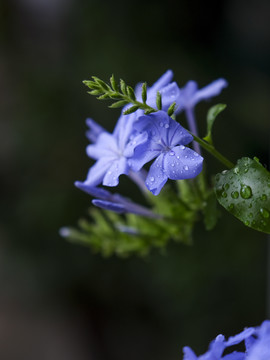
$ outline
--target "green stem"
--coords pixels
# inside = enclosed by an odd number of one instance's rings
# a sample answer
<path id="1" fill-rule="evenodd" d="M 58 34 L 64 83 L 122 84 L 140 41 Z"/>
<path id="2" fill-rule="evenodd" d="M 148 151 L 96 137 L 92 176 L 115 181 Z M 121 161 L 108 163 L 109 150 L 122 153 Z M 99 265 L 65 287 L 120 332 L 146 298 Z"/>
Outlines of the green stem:
<path id="1" fill-rule="evenodd" d="M 213 156 L 230 169 L 234 167 L 234 164 L 225 157 L 219 152 L 216 150 L 214 146 L 206 142 L 200 138 L 195 135 L 191 133 L 191 134 L 196 142 L 198 142 L 201 146 L 203 148 L 213 155 Z"/>

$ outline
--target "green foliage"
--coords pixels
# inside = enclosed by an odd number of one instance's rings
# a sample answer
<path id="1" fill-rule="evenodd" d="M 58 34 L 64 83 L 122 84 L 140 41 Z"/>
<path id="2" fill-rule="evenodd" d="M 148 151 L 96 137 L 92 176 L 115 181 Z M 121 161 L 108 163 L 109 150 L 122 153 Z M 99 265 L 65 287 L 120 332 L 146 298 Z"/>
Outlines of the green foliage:
<path id="1" fill-rule="evenodd" d="M 152 211 L 157 214 L 157 218 L 152 218 L 131 214 L 120 215 L 109 211 L 96 208 L 91 208 L 90 213 L 91 219 L 79 220 L 79 230 L 70 228 L 67 233 L 67 238 L 71 241 L 80 243 L 89 246 L 94 252 L 99 253 L 106 257 L 113 255 L 117 255 L 121 257 L 126 257 L 134 254 L 141 256 L 147 255 L 151 250 L 156 249 L 162 251 L 170 240 L 187 244 L 192 243 L 192 231 L 196 222 L 201 218 L 200 213 L 204 214 L 210 192 L 209 191 L 203 192 L 202 182 L 199 176 L 197 179 L 177 181 L 177 196 L 168 184 L 158 197 L 153 195 L 149 192 L 147 199 Z M 208 217 L 212 216 L 208 212 Z"/>
<path id="2" fill-rule="evenodd" d="M 212 128 L 217 116 L 223 111 L 224 111 L 227 106 L 226 104 L 216 104 L 209 109 L 207 115 L 207 134 L 204 138 L 204 140 L 211 144 L 213 144 L 212 137 Z"/>
<path id="3" fill-rule="evenodd" d="M 215 190 L 218 201 L 223 207 L 247 226 L 262 232 L 270 233 L 270 174 L 262 165 L 257 158 L 252 159 L 245 157 L 237 161 L 236 165 L 233 169 L 224 171 L 220 174 L 217 174 L 215 180 Z"/>
<path id="4" fill-rule="evenodd" d="M 156 103 L 157 107 L 156 109 L 146 104 L 147 98 L 147 87 L 146 83 L 143 83 L 141 92 L 142 102 L 138 101 L 134 90 L 131 86 L 127 85 L 124 80 L 120 79 L 120 85 L 118 86 L 114 76 L 113 74 L 110 79 L 110 85 L 106 83 L 102 80 L 92 75 L 92 80 L 86 80 L 82 82 L 92 91 L 87 92 L 91 95 L 97 96 L 97 99 L 102 100 L 112 100 L 115 102 L 108 107 L 113 108 L 125 107 L 128 104 L 134 105 L 129 108 L 130 109 L 124 111 L 124 115 L 130 114 L 138 110 L 138 109 L 142 109 L 146 115 L 157 111 L 162 109 L 162 102 L 161 95 L 158 91 L 156 97 Z M 175 108 L 175 102 L 169 108 L 168 113 L 171 117 L 173 115 Z"/>

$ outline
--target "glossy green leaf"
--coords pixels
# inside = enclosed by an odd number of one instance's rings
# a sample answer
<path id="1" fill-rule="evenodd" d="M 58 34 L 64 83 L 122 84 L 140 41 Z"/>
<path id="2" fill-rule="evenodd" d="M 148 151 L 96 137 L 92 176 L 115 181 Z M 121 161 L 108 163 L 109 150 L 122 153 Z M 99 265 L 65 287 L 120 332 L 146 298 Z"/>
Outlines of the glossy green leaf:
<path id="1" fill-rule="evenodd" d="M 215 191 L 218 201 L 223 207 L 247 226 L 259 231 L 267 233 L 270 233 L 270 173 L 262 166 L 257 158 L 252 159 L 245 157 L 238 161 L 235 167 L 229 170 L 224 170 L 221 174 L 217 174 L 215 180 Z"/>
<path id="2" fill-rule="evenodd" d="M 226 104 L 216 104 L 209 109 L 207 115 L 207 134 L 204 138 L 208 143 L 212 144 L 212 128 L 217 116 L 223 111 L 224 111 L 227 106 Z"/>

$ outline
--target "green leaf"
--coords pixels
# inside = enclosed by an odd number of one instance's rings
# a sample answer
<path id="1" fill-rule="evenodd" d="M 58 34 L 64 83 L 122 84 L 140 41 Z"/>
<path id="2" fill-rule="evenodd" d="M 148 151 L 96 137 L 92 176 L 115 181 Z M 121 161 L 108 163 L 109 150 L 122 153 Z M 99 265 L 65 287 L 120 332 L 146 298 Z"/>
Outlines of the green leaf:
<path id="1" fill-rule="evenodd" d="M 146 109 L 144 112 L 145 115 L 148 115 L 156 111 L 154 110 L 156 109 L 149 108 L 151 109 Z"/>
<path id="2" fill-rule="evenodd" d="M 83 82 L 84 86 L 85 85 L 91 89 L 95 90 L 99 90 L 100 89 L 100 85 L 93 81 L 85 80 Z"/>
<path id="3" fill-rule="evenodd" d="M 156 98 L 156 105 L 158 110 L 162 110 L 162 100 L 161 95 L 159 91 L 157 91 Z"/>
<path id="4" fill-rule="evenodd" d="M 217 174 L 215 180 L 215 190 L 216 196 L 219 202 L 223 207 L 247 226 L 259 231 L 270 234 L 270 173 L 259 162 L 257 158 L 252 159 L 245 157 L 237 161 L 236 167 L 229 170 L 224 170 L 221 174 Z"/>
<path id="5" fill-rule="evenodd" d="M 141 95 L 142 97 L 143 103 L 146 103 L 147 97 L 147 86 L 146 82 L 142 84 L 142 91 Z"/>
<path id="6" fill-rule="evenodd" d="M 124 95 L 127 95 L 126 85 L 124 81 L 125 80 L 120 79 L 120 86 L 121 90 Z"/>
<path id="7" fill-rule="evenodd" d="M 117 92 L 119 91 L 118 88 L 118 86 L 116 82 L 113 73 L 110 79 L 110 82 L 113 90 Z"/>
<path id="8" fill-rule="evenodd" d="M 129 86 L 127 86 L 127 92 L 129 97 L 134 101 L 136 101 L 136 98 L 133 88 Z"/>
<path id="9" fill-rule="evenodd" d="M 225 104 L 216 104 L 209 109 L 207 115 L 207 134 L 204 138 L 204 140 L 211 144 L 213 144 L 212 137 L 212 128 L 216 118 L 218 115 L 220 113 L 225 110 L 225 108 L 228 106 Z"/>
<path id="10" fill-rule="evenodd" d="M 129 108 L 125 111 L 124 110 L 124 115 L 127 115 L 132 113 L 138 110 L 139 108 L 139 106 L 135 105 Z"/>
<path id="11" fill-rule="evenodd" d="M 111 89 L 104 81 L 94 76 L 91 77 L 95 80 L 96 83 L 100 85 L 100 87 L 104 89 L 106 91 L 110 91 Z"/>
<path id="12" fill-rule="evenodd" d="M 129 102 L 125 100 L 123 100 L 116 102 L 109 106 L 111 108 L 117 108 L 122 107 L 128 104 Z"/>
<path id="13" fill-rule="evenodd" d="M 168 109 L 167 113 L 168 113 L 169 116 L 172 116 L 175 110 L 176 106 L 176 102 L 173 102 Z"/>

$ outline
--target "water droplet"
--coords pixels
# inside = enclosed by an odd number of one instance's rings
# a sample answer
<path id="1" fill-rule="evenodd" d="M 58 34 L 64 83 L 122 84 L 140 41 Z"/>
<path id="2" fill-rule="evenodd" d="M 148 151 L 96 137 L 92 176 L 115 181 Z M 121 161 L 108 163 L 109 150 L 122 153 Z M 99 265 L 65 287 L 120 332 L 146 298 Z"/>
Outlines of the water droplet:
<path id="1" fill-rule="evenodd" d="M 185 149 L 185 146 L 181 145 L 180 144 L 180 149 L 183 150 Z"/>
<path id="2" fill-rule="evenodd" d="M 224 190 L 221 195 L 223 198 L 227 198 L 227 194 Z"/>
<path id="3" fill-rule="evenodd" d="M 194 155 L 196 157 L 200 156 L 199 155 L 199 154 L 195 152 Z"/>
<path id="4" fill-rule="evenodd" d="M 247 199 L 251 198 L 252 194 L 252 191 L 250 186 L 246 185 L 242 185 L 241 187 L 240 194 L 243 199 Z"/>
<path id="5" fill-rule="evenodd" d="M 249 215 L 249 218 L 251 218 L 253 217 L 253 213 L 249 213 L 248 217 Z"/>
<path id="6" fill-rule="evenodd" d="M 235 199 L 237 199 L 239 196 L 239 192 L 238 191 L 234 191 L 231 193 L 231 197 Z"/>
<path id="7" fill-rule="evenodd" d="M 111 175 L 113 173 L 110 171 L 108 171 L 108 174 Z"/>
<path id="8" fill-rule="evenodd" d="M 189 168 L 186 164 L 184 167 L 184 171 L 185 169 L 186 171 L 190 169 Z"/>
<path id="9" fill-rule="evenodd" d="M 227 172 L 227 170 L 223 170 L 222 173 L 224 176 Z"/>
<path id="10" fill-rule="evenodd" d="M 155 180 L 154 177 L 150 177 L 150 181 L 153 182 Z"/>
<path id="11" fill-rule="evenodd" d="M 171 166 L 174 167 L 175 165 L 175 163 L 172 163 Z"/>
<path id="12" fill-rule="evenodd" d="M 251 207 L 253 206 L 251 202 L 248 207 L 251 208 L 253 208 Z"/>
<path id="13" fill-rule="evenodd" d="M 179 157 L 181 156 L 177 156 L 177 159 L 181 158 Z"/>
<path id="14" fill-rule="evenodd" d="M 170 151 L 169 155 L 172 156 L 176 155 L 175 154 L 175 152 L 174 151 Z"/>
<path id="15" fill-rule="evenodd" d="M 251 224 L 254 226 L 255 226 L 256 222 L 254 219 Z"/>
<path id="16" fill-rule="evenodd" d="M 248 220 L 247 220 L 243 223 L 247 226 L 251 225 L 250 224 L 250 221 Z"/>
<path id="17" fill-rule="evenodd" d="M 233 210 L 234 208 L 234 204 L 231 203 L 228 207 L 229 210 Z"/>
<path id="18" fill-rule="evenodd" d="M 261 200 L 266 201 L 267 200 L 267 196 L 268 195 L 264 194 L 261 196 Z"/>
<path id="19" fill-rule="evenodd" d="M 228 190 L 230 186 L 227 182 L 224 186 L 224 189 L 227 190 Z"/>
<path id="20" fill-rule="evenodd" d="M 165 124 L 164 126 L 167 130 L 169 128 L 169 124 Z"/>
<path id="21" fill-rule="evenodd" d="M 244 173 L 247 173 L 249 170 L 249 168 L 245 168 L 244 171 Z"/>
<path id="22" fill-rule="evenodd" d="M 260 212 L 263 217 L 265 218 L 269 218 L 270 214 L 269 215 L 269 211 L 264 208 L 260 208 Z"/>
<path id="23" fill-rule="evenodd" d="M 240 171 L 238 167 L 235 167 L 233 170 L 233 171 L 235 174 L 239 174 L 239 170 Z"/>
<path id="24" fill-rule="evenodd" d="M 163 127 L 163 123 L 161 121 L 159 124 L 160 127 Z"/>
<path id="25" fill-rule="evenodd" d="M 266 226 L 266 222 L 262 220 L 261 219 L 261 224 L 264 226 Z"/>

